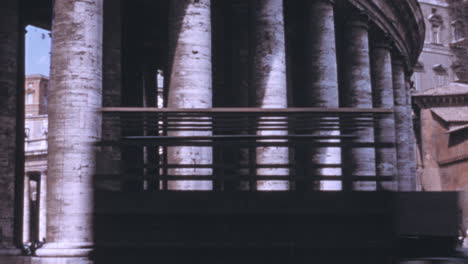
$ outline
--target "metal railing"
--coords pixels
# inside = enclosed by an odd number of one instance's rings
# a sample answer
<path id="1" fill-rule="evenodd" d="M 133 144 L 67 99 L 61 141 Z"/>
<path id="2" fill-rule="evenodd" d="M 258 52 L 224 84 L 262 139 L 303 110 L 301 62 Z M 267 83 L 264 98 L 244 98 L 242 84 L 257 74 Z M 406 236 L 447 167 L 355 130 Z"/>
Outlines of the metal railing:
<path id="1" fill-rule="evenodd" d="M 170 190 L 170 182 L 179 181 L 212 181 L 211 190 L 216 191 L 238 190 L 255 191 L 258 181 L 287 181 L 289 185 L 288 190 L 299 190 L 301 186 L 310 186 L 309 190 L 318 190 L 316 182 L 331 181 L 340 182 L 342 186 L 350 186 L 344 182 L 365 181 L 378 183 L 393 181 L 394 176 L 368 175 L 348 175 L 344 173 L 337 175 L 319 175 L 310 172 L 318 168 L 343 168 L 347 164 L 316 164 L 309 162 L 300 162 L 298 157 L 309 149 L 318 148 L 394 148 L 394 142 L 364 142 L 358 138 L 359 130 L 375 126 L 376 120 L 393 115 L 393 109 L 317 108 L 289 108 L 283 109 L 237 108 L 188 109 L 128 108 L 102 108 L 103 118 L 106 129 L 112 129 L 114 135 L 112 139 L 103 139 L 98 145 L 103 148 L 112 147 L 113 151 L 120 151 L 121 160 L 112 164 L 120 164 L 119 173 L 100 172 L 96 178 L 100 180 L 110 180 L 131 183 L 134 189 L 160 191 Z M 168 149 L 184 147 L 208 148 L 212 150 L 213 159 L 210 164 L 201 163 L 183 164 L 173 163 L 168 155 Z M 287 163 L 257 164 L 255 157 L 256 150 L 269 147 L 288 148 L 290 155 Z M 280 168 L 287 169 L 288 175 L 276 175 L 272 174 L 258 175 L 258 170 L 273 170 Z M 200 169 L 207 169 L 210 173 L 176 175 L 175 169 L 191 169 L 195 172 Z"/>

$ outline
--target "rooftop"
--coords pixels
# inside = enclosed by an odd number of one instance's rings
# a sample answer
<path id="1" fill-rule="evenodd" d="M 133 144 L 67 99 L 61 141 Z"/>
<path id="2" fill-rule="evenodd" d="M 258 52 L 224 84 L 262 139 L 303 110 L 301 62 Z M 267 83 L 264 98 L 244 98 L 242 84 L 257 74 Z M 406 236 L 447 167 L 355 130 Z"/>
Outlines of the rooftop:
<path id="1" fill-rule="evenodd" d="M 468 93 L 468 84 L 453 82 L 440 86 L 420 91 L 417 92 L 412 95 L 414 96 L 437 96 L 458 95 L 467 95 Z"/>

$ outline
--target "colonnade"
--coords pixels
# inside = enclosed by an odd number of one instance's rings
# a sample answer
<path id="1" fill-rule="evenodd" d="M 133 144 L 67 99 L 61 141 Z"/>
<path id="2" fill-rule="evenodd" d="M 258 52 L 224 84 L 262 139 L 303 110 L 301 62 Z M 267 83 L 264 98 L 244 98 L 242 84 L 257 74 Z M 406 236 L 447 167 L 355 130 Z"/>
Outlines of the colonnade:
<path id="1" fill-rule="evenodd" d="M 103 35 L 103 0 L 55 0 L 54 13 L 51 76 L 49 99 L 49 124 L 47 244 L 36 252 L 38 256 L 87 257 L 93 246 L 93 222 L 94 193 L 93 180 L 96 170 L 96 149 L 93 144 L 103 137 L 115 138 L 111 131 L 102 131 L 101 114 L 98 109 L 103 105 L 112 106 L 121 96 L 116 87 L 120 66 L 113 63 L 113 56 L 119 56 L 121 48 L 112 36 Z M 414 190 L 414 175 L 408 162 L 413 154 L 409 139 L 411 122 L 403 61 L 390 45 L 370 38 L 368 17 L 357 13 L 346 20 L 342 56 L 337 59 L 334 2 L 329 0 L 309 1 L 308 12 L 310 18 L 306 33 L 307 79 L 307 107 L 339 107 L 362 108 L 382 107 L 395 109 L 395 116 L 377 120 L 375 128 L 370 127 L 357 133 L 356 142 L 371 143 L 375 141 L 396 142 L 396 148 L 354 148 L 322 147 L 308 150 L 307 158 L 311 163 L 328 164 L 342 164 L 342 168 L 317 169 L 313 174 L 371 176 L 377 174 L 388 176 L 398 175 L 399 190 Z M 168 108 L 212 108 L 212 44 L 210 0 L 170 0 L 170 78 Z M 254 102 L 251 106 L 265 108 L 288 108 L 283 0 L 254 0 L 253 4 L 251 82 L 250 89 L 254 89 Z M 14 135 L 17 71 L 16 67 L 19 29 L 16 8 L 4 3 L 17 3 L 11 0 L 0 3 L 0 66 L 1 98 L 0 159 L 0 179 L 10 185 L 14 183 L 14 158 L 16 154 Z M 212 150 L 207 147 L 174 147 L 169 149 L 169 163 L 198 164 L 212 164 Z M 265 147 L 256 149 L 257 164 L 287 164 L 289 159 L 287 147 Z M 376 190 L 377 183 L 361 182 L 345 182 L 343 186 L 336 182 L 322 184 L 322 189 Z M 207 190 L 213 189 L 211 181 L 173 181 L 168 189 Z M 291 187 L 287 181 L 259 181 L 257 190 L 287 190 Z M 14 230 L 3 226 L 13 225 L 13 205 L 0 207 L 2 230 Z M 211 169 L 174 169 L 174 175 L 211 175 Z M 288 175 L 288 169 L 257 169 L 257 175 Z M 13 246 L 13 234 L 7 233 L 1 242 L 0 249 Z M 207 132 L 172 132 L 176 135 L 211 135 Z M 104 57 L 107 72 L 103 73 L 103 54 L 110 57 Z M 341 131 L 329 131 L 327 135 L 339 135 Z M 1 197 L 14 194 L 0 192 Z"/>
<path id="2" fill-rule="evenodd" d="M 395 76 L 401 70 L 404 78 L 404 68 L 400 69 L 396 65 L 403 63 L 389 43 L 390 39 L 375 41 L 372 35 L 381 36 L 381 32 L 370 31 L 371 22 L 365 14 L 356 11 L 346 19 L 343 32 L 342 58 L 337 59 L 334 1 L 324 0 L 307 4 L 309 22 L 306 29 L 305 39 L 307 43 L 305 53 L 308 58 L 305 71 L 306 75 L 306 107 L 391 108 L 399 103 L 393 101 L 393 94 L 399 90 L 394 87 L 406 86 L 405 81 Z M 172 48 L 170 65 L 171 69 L 168 106 L 182 108 L 210 108 L 212 100 L 211 13 L 210 1 L 201 1 L 189 2 L 183 5 L 176 1 L 171 3 L 171 31 L 170 44 Z M 307 149 L 307 162 L 325 166 L 307 170 L 307 174 L 320 175 L 350 175 L 362 177 L 378 175 L 391 177 L 395 175 L 411 175 L 410 171 L 402 168 L 410 166 L 404 157 L 410 156 L 407 137 L 395 137 L 395 128 L 402 134 L 411 133 L 409 115 L 403 116 L 396 113 L 397 121 L 392 116 L 376 120 L 376 126 L 357 131 L 355 143 L 373 144 L 375 142 L 398 143 L 399 151 L 389 147 L 378 148 L 370 147 L 317 147 Z M 250 106 L 264 108 L 288 108 L 288 103 L 286 49 L 283 1 L 279 0 L 253 1 L 250 8 L 252 9 L 250 84 L 252 97 Z M 212 149 L 207 147 L 169 147 L 169 164 L 212 164 Z M 285 147 L 257 147 L 256 152 L 256 164 L 262 165 L 275 164 L 284 165 L 289 163 L 289 149 Z M 370 181 L 346 181 L 342 183 L 338 181 L 323 181 L 320 185 L 322 190 L 375 190 L 379 188 L 390 188 L 394 184 L 380 184 Z M 170 189 L 199 190 L 209 190 L 213 187 L 211 181 L 179 181 L 170 183 Z M 260 190 L 286 190 L 290 189 L 288 181 L 258 180 L 256 188 Z M 212 175 L 211 169 L 173 169 L 170 174 L 181 175 Z M 257 176 L 267 175 L 289 175 L 289 169 L 283 168 L 256 169 Z M 311 131 L 318 135 L 340 136 L 341 131 Z M 179 135 L 208 135 L 207 132 L 172 132 Z M 259 131 L 258 135 L 279 135 L 285 132 L 273 131 Z M 399 186 L 413 186 L 408 177 Z M 404 106 L 407 113 L 409 100 L 405 99 Z M 342 168 L 326 167 L 342 163 Z M 325 142 L 340 142 L 337 138 Z M 397 166 L 397 157 L 401 166 Z"/>

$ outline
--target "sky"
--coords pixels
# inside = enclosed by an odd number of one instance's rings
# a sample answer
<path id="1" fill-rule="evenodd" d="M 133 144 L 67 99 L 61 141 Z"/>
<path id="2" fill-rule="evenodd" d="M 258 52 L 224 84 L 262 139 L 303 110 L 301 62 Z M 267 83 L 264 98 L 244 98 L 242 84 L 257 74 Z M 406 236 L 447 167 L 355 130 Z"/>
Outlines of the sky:
<path id="1" fill-rule="evenodd" d="M 27 30 L 25 43 L 26 75 L 35 74 L 41 74 L 45 76 L 49 76 L 50 66 L 50 59 L 51 39 L 48 31 L 35 27 L 31 26 L 27 26 L 26 30 Z"/>

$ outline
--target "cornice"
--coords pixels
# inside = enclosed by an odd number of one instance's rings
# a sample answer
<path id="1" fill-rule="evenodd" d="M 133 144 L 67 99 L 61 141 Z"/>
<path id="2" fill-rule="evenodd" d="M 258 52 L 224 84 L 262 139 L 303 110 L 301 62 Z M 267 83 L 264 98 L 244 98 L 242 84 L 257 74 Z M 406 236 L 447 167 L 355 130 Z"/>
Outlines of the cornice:
<path id="1" fill-rule="evenodd" d="M 468 105 L 468 94 L 461 95 L 459 94 L 454 94 L 452 95 L 442 95 L 432 96 L 428 95 L 422 96 L 412 96 L 413 105 L 421 109 L 425 109 L 435 107 L 445 107 L 460 106 L 464 106 Z"/>

